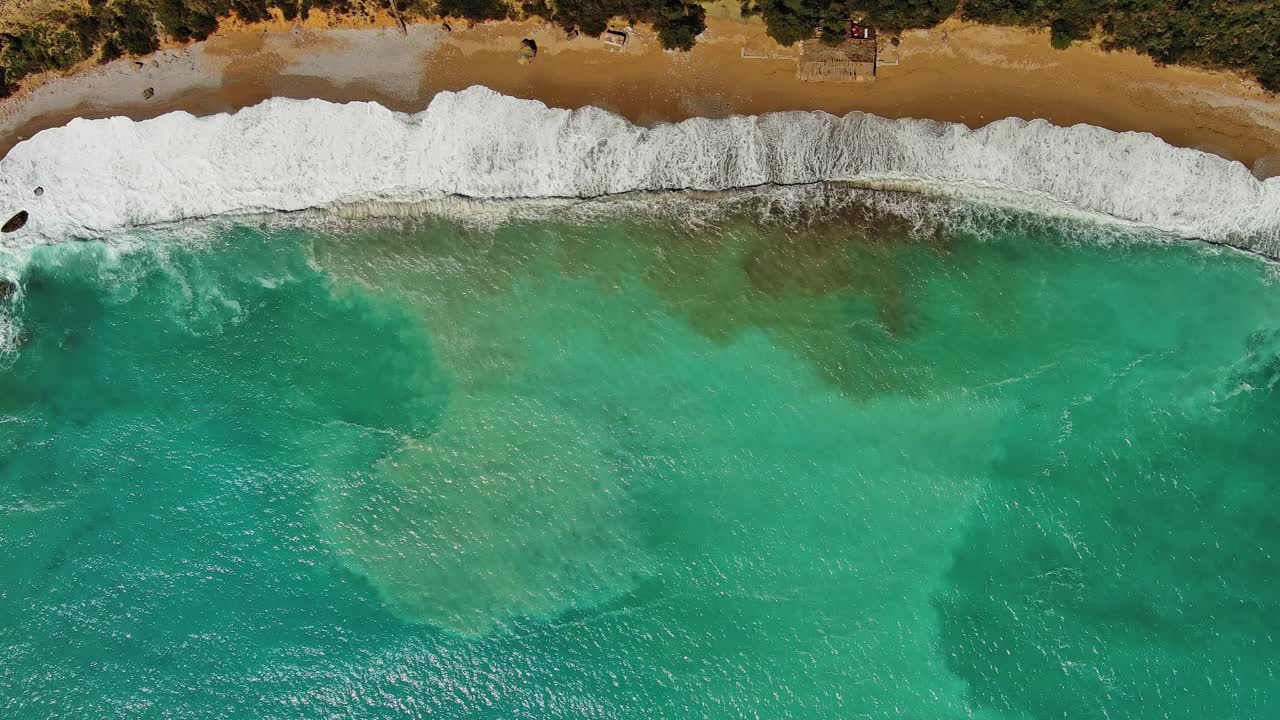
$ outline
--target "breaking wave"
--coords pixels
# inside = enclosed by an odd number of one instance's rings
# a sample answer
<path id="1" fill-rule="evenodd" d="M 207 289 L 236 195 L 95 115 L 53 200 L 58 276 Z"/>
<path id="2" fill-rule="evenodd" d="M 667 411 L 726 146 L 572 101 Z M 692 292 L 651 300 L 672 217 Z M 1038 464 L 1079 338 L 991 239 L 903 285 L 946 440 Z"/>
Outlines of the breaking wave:
<path id="1" fill-rule="evenodd" d="M 75 121 L 19 144 L 0 163 L 0 211 L 30 211 L 28 226 L 3 240 L 10 245 L 101 236 L 123 228 L 221 215 L 386 204 L 413 204 L 453 197 L 480 199 L 594 198 L 613 194 L 675 190 L 710 190 L 830 182 L 964 198 L 1055 215 L 1107 217 L 1140 227 L 1223 243 L 1274 257 L 1280 255 L 1280 178 L 1258 181 L 1243 165 L 1195 150 L 1175 148 L 1146 133 L 1118 133 L 1082 124 L 1064 129 L 1043 121 L 1001 120 L 980 129 L 926 120 L 889 120 L 857 112 L 839 118 L 822 112 L 790 112 L 721 119 L 694 119 L 645 129 L 601 109 L 559 110 L 478 87 L 438 94 L 420 114 L 400 114 L 373 103 L 335 104 L 318 100 L 273 99 L 235 113 L 198 118 L 183 112 L 138 122 L 123 118 Z"/>

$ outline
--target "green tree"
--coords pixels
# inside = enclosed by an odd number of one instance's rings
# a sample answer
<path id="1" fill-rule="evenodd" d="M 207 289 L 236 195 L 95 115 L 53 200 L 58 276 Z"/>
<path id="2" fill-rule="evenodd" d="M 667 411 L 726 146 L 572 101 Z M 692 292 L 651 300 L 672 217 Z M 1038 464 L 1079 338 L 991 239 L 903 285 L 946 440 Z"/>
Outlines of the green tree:
<path id="1" fill-rule="evenodd" d="M 701 5 L 685 3 L 681 0 L 658 0 L 655 12 L 654 24 L 661 47 L 668 49 L 690 50 L 694 46 L 696 37 L 705 30 L 705 10 Z"/>
<path id="2" fill-rule="evenodd" d="M 931 27 L 951 16 L 957 8 L 958 0 L 855 0 L 848 5 L 849 14 L 862 16 L 867 24 L 887 31 L 898 31 L 911 28 Z"/>
<path id="3" fill-rule="evenodd" d="M 811 37 L 829 8 L 809 0 L 759 0 L 754 9 L 765 19 L 767 35 L 782 45 L 790 45 Z"/>

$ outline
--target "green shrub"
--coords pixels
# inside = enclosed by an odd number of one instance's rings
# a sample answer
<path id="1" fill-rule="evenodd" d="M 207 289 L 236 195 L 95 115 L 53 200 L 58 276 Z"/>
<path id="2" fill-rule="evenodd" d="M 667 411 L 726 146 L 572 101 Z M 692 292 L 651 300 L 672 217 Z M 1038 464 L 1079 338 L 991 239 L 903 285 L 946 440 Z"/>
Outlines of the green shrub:
<path id="1" fill-rule="evenodd" d="M 107 38 L 103 44 L 100 56 L 100 62 L 104 64 L 120 58 L 124 55 L 124 49 L 120 44 L 117 38 L 114 35 Z"/>
<path id="2" fill-rule="evenodd" d="M 447 17 L 460 17 L 480 21 L 506 18 L 507 14 L 507 7 L 502 0 L 439 0 L 437 7 L 440 14 Z"/>
<path id="3" fill-rule="evenodd" d="M 128 52 L 134 55 L 145 55 L 156 51 L 160 47 L 155 26 L 155 18 L 149 6 L 138 0 L 123 0 L 114 4 L 114 26 L 121 45 Z"/>

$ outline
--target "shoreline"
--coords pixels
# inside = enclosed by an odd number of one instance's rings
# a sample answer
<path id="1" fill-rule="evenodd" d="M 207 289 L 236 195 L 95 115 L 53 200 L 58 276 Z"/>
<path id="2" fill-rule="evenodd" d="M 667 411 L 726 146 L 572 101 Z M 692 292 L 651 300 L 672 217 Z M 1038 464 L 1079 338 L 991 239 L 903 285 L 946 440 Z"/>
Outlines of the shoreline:
<path id="1" fill-rule="evenodd" d="M 552 107 L 598 106 L 644 126 L 699 117 L 714 118 L 789 110 L 821 110 L 839 116 L 858 110 L 887 118 L 916 117 L 980 127 L 1003 118 L 1044 119 L 1060 127 L 1084 123 L 1118 131 L 1148 132 L 1175 146 L 1195 148 L 1241 162 L 1260 178 L 1280 175 L 1280 101 L 1237 75 L 1182 67 L 1162 67 L 1132 52 L 1105 53 L 1088 45 L 1055 51 L 1044 32 L 979 25 L 950 20 L 930 30 L 903 33 L 901 46 L 884 55 L 877 81 L 865 83 L 806 83 L 795 79 L 795 49 L 781 47 L 765 36 L 762 23 L 733 17 L 732 7 L 711 8 L 707 30 L 691 53 L 662 52 L 649 28 L 635 28 L 625 50 L 609 50 L 596 37 L 567 40 L 560 29 L 540 21 L 503 21 L 445 32 L 438 23 L 411 24 L 405 36 L 390 21 L 349 28 L 321 15 L 301 28 L 280 21 L 251 26 L 231 24 L 205 42 L 164 49 L 148 58 L 124 59 L 45 82 L 0 103 L 0 154 L 40 131 L 80 118 L 123 116 L 138 120 L 182 109 L 197 116 L 235 111 L 271 97 L 316 98 L 337 102 L 374 101 L 401 113 L 422 110 L 436 93 L 480 84 L 511 96 L 538 100 Z M 535 39 L 539 51 L 531 64 L 516 63 L 521 39 Z"/>
<path id="2" fill-rule="evenodd" d="M 1179 236 L 1212 238 L 1269 255 L 1280 254 L 1280 178 L 1260 182 L 1242 164 L 1198 151 L 1176 148 L 1149 134 L 1120 134 L 1086 124 L 1063 128 L 1044 121 L 1004 120 L 976 129 L 924 120 L 888 120 L 874 115 L 772 114 L 757 118 L 698 119 L 643 128 L 605 110 L 570 112 L 476 86 L 461 92 L 443 92 L 422 112 L 406 116 L 379 105 L 277 98 L 237 114 L 202 118 L 183 113 L 140 124 L 122 117 L 103 123 L 74 123 L 21 144 L 5 159 L 0 191 L 5 206 L 31 211 L 22 232 L 28 239 L 95 238 L 122 228 L 217 215 L 324 208 L 345 204 L 399 204 L 454 197 L 497 200 L 601 197 L 639 191 L 704 191 L 828 182 L 882 189 L 921 189 L 928 195 L 967 197 L 1055 215 L 1100 215 Z"/>

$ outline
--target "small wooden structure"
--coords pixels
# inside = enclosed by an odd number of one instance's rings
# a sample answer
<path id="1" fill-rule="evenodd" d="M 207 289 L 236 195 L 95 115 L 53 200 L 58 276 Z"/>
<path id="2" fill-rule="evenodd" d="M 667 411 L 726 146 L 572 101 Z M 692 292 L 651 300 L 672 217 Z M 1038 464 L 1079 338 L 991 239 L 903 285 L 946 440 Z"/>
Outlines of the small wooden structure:
<path id="1" fill-rule="evenodd" d="M 628 39 L 628 34 L 624 31 L 609 29 L 602 35 L 602 39 L 605 44 L 615 48 L 624 48 Z"/>
<path id="2" fill-rule="evenodd" d="M 850 23 L 844 39 L 836 45 L 818 38 L 802 41 L 801 46 L 801 56 L 797 69 L 798 80 L 813 82 L 853 82 L 874 80 L 877 70 L 877 43 L 874 29 L 863 26 L 856 20 Z"/>

